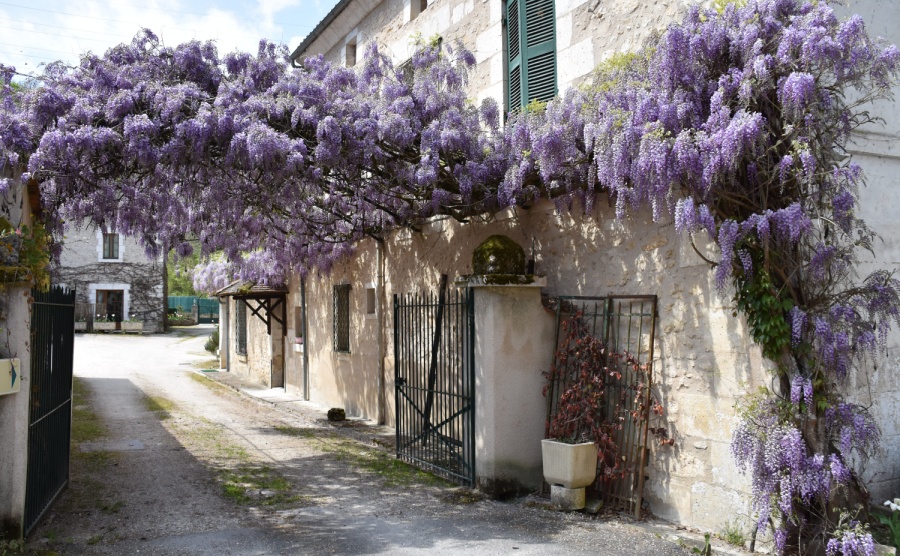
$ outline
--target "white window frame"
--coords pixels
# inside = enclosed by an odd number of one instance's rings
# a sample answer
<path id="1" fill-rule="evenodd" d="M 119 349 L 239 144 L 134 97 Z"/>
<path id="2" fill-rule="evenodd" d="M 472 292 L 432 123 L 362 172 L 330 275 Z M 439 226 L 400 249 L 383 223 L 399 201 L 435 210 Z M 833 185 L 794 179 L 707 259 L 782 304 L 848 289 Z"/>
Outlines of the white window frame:
<path id="1" fill-rule="evenodd" d="M 344 66 L 350 68 L 354 67 L 360 62 L 360 49 L 361 45 L 358 39 L 358 33 L 356 29 L 345 37 L 343 49 Z M 350 55 L 352 50 L 352 56 Z"/>
<path id="2" fill-rule="evenodd" d="M 407 0 L 406 6 L 407 22 L 409 22 L 417 18 L 420 14 L 426 10 L 431 2 L 428 0 Z"/>
<path id="3" fill-rule="evenodd" d="M 110 231 L 106 233 L 113 233 L 117 234 L 119 243 L 118 248 L 118 257 L 114 259 L 103 258 L 103 239 L 104 233 L 99 227 L 96 231 L 97 243 L 97 254 L 98 262 L 109 262 L 113 263 L 118 262 L 124 262 L 125 244 L 123 234 L 114 231 Z"/>
<path id="4" fill-rule="evenodd" d="M 123 283 L 92 283 L 88 285 L 89 293 L 89 298 L 92 304 L 96 302 L 98 290 L 123 290 L 123 311 L 122 320 L 124 321 L 129 319 L 131 314 L 130 309 L 130 291 L 131 285 Z"/>

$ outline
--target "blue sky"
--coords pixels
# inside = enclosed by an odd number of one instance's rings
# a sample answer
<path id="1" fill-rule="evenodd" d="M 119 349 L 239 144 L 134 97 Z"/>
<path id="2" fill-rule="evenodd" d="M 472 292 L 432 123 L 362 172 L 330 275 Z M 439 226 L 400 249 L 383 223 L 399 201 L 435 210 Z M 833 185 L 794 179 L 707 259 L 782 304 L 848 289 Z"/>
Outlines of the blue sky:
<path id="1" fill-rule="evenodd" d="M 101 53 L 111 46 L 128 41 L 143 27 L 151 28 L 166 44 L 173 46 L 191 39 L 216 40 L 221 54 L 236 50 L 255 51 L 260 37 L 286 44 L 293 50 L 338 0 L 152 0 L 141 2 L 133 0 L 81 0 L 68 2 L 45 0 L 0 0 L 0 63 L 15 66 L 20 73 L 40 72 L 40 64 L 60 59 L 74 65 L 82 52 L 91 51 Z"/>

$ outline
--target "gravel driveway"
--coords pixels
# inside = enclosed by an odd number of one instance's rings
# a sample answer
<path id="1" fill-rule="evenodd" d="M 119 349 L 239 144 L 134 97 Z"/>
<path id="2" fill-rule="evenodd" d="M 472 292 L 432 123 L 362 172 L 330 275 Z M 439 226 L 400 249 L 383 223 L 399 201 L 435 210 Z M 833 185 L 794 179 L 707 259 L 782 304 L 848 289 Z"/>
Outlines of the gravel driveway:
<path id="1" fill-rule="evenodd" d="M 92 440 L 83 442 L 73 453 L 72 482 L 30 541 L 30 548 L 69 554 L 542 554 L 676 555 L 691 553 L 677 544 L 673 529 L 552 511 L 537 497 L 506 503 L 492 501 L 402 465 L 385 452 L 354 440 L 321 420 L 321 412 L 314 410 L 288 412 L 238 394 L 198 370 L 212 359 L 202 346 L 211 328 L 191 327 L 160 336 L 77 335 L 75 346 L 75 374 L 88 394 L 75 414 L 92 409 L 104 427 Z"/>

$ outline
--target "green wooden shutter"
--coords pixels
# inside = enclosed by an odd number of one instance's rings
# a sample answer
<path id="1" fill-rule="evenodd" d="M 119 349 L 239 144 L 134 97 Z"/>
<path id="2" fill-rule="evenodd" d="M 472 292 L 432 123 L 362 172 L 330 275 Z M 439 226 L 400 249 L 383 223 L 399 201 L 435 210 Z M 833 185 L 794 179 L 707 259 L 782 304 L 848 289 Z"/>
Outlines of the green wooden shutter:
<path id="1" fill-rule="evenodd" d="M 520 4 L 525 0 L 507 0 L 507 34 L 508 56 L 508 107 L 510 112 L 521 106 L 523 97 L 522 91 L 522 70 L 521 31 Z"/>
<path id="2" fill-rule="evenodd" d="M 508 95 L 510 111 L 526 105 L 533 100 L 546 101 L 557 95 L 557 78 L 554 0 L 507 0 L 507 32 L 509 77 L 508 82 Z"/>

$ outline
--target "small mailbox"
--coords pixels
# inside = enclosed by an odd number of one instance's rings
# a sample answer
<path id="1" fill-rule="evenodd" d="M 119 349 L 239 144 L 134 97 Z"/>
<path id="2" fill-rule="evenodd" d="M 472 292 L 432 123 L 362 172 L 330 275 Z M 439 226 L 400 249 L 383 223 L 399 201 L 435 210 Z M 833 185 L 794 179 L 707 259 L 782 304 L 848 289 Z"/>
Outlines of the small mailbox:
<path id="1" fill-rule="evenodd" d="M 19 359 L 0 359 L 0 395 L 15 393 L 20 392 L 21 375 Z"/>

